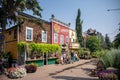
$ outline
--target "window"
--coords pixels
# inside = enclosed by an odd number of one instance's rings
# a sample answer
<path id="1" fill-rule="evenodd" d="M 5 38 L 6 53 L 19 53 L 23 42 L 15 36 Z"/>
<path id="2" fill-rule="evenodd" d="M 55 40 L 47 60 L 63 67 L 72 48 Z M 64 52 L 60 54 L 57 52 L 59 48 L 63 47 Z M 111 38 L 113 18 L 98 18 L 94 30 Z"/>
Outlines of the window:
<path id="1" fill-rule="evenodd" d="M 66 41 L 67 45 L 68 43 L 69 39 L 68 41 L 68 36 L 66 36 Z"/>
<path id="2" fill-rule="evenodd" d="M 54 43 L 58 43 L 58 34 L 56 33 L 54 33 Z"/>
<path id="3" fill-rule="evenodd" d="M 33 28 L 27 27 L 26 28 L 26 40 L 28 41 L 32 41 L 33 39 Z"/>
<path id="4" fill-rule="evenodd" d="M 47 35 L 46 31 L 42 31 L 42 42 L 47 42 Z"/>
<path id="5" fill-rule="evenodd" d="M 64 42 L 64 35 L 60 35 L 60 44 L 63 44 Z"/>

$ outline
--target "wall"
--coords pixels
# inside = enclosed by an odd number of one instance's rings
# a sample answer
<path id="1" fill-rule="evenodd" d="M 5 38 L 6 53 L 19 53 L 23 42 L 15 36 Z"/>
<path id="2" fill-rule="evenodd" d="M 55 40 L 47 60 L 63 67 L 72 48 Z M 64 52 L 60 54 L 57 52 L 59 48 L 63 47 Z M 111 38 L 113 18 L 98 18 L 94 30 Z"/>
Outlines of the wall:
<path id="1" fill-rule="evenodd" d="M 64 37 L 64 42 L 62 43 L 66 43 L 66 36 L 68 36 L 68 44 L 69 42 L 69 27 L 67 27 L 61 24 L 54 22 L 52 22 L 52 43 L 55 44 L 54 39 L 54 33 L 57 33 L 58 35 L 58 43 L 56 44 L 60 44 L 60 35 L 63 35 Z"/>
<path id="2" fill-rule="evenodd" d="M 42 30 L 41 25 L 37 25 L 37 24 L 30 22 L 26 21 L 21 25 L 24 26 L 20 28 L 20 30 L 19 34 L 20 32 L 19 37 L 19 41 L 26 41 L 26 27 L 34 28 L 33 29 L 33 41 L 38 43 L 45 43 L 43 42 L 42 42 L 42 38 L 40 37 L 42 37 L 41 32 L 42 34 Z M 50 23 L 43 23 L 42 25 L 45 29 L 47 32 L 47 42 L 46 43 L 51 43 L 50 36 L 51 32 L 50 27 Z M 29 42 L 28 40 L 27 42 Z M 31 41 L 30 40 L 30 42 L 31 42 Z"/>

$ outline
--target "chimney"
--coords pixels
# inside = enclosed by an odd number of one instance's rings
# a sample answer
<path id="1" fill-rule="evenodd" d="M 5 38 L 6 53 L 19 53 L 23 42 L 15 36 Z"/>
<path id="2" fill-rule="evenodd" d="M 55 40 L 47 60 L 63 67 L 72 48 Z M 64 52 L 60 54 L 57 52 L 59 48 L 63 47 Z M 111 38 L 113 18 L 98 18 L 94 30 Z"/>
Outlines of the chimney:
<path id="1" fill-rule="evenodd" d="M 55 18 L 54 14 L 52 14 L 51 17 L 53 20 Z"/>

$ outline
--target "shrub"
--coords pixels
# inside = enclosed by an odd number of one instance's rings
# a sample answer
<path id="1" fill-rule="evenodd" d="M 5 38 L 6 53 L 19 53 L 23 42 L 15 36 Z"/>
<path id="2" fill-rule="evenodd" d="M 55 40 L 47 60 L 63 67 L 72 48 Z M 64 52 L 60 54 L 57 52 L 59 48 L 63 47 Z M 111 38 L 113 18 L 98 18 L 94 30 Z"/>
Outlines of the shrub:
<path id="1" fill-rule="evenodd" d="M 26 69 L 24 68 L 16 67 L 18 68 L 11 67 L 13 68 L 9 68 L 7 71 L 7 74 L 9 78 L 13 78 L 13 79 L 17 78 L 21 78 L 25 76 L 26 76 Z"/>
<path id="2" fill-rule="evenodd" d="M 32 73 L 36 72 L 38 65 L 34 63 L 30 64 L 25 65 L 25 66 L 27 73 Z"/>
<path id="3" fill-rule="evenodd" d="M 112 67 L 119 68 L 120 70 L 120 50 L 112 49 L 114 50 L 112 50 L 105 52 L 105 55 L 101 58 L 101 62 L 102 60 L 106 69 L 108 67 Z"/>

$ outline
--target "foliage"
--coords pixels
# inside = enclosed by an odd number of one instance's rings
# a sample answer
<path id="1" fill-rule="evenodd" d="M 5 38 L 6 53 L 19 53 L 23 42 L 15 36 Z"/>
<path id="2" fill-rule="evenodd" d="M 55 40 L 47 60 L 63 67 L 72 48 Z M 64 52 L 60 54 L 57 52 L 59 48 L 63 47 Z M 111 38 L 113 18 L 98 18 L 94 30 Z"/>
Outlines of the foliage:
<path id="1" fill-rule="evenodd" d="M 104 56 L 107 50 L 98 50 L 100 51 L 93 52 L 92 55 L 93 57 L 100 58 Z"/>
<path id="2" fill-rule="evenodd" d="M 89 59 L 91 58 L 91 55 L 89 49 L 80 48 L 77 52 L 77 54 L 80 58 Z"/>
<path id="3" fill-rule="evenodd" d="M 11 67 L 13 68 L 9 68 L 7 71 L 7 74 L 9 78 L 13 78 L 13 79 L 25 77 L 26 75 L 26 69 L 24 68 L 16 67 L 18 68 Z"/>
<path id="4" fill-rule="evenodd" d="M 111 44 L 108 34 L 106 34 L 105 39 L 105 49 L 110 49 L 111 48 Z"/>
<path id="5" fill-rule="evenodd" d="M 114 46 L 115 48 L 119 48 L 120 46 L 120 33 L 118 33 L 115 37 L 114 42 L 113 40 Z"/>
<path id="6" fill-rule="evenodd" d="M 26 42 L 18 42 L 17 47 L 18 45 L 18 50 L 20 51 L 24 49 L 27 44 Z"/>
<path id="7" fill-rule="evenodd" d="M 29 64 L 25 65 L 25 70 L 26 68 L 27 73 L 32 73 L 36 72 L 38 65 L 34 63 Z"/>
<path id="8" fill-rule="evenodd" d="M 94 52 L 100 49 L 99 46 L 99 41 L 96 36 L 91 36 L 87 38 L 86 43 L 86 47 L 92 52 Z"/>
<path id="9" fill-rule="evenodd" d="M 99 32 L 97 32 L 96 37 L 98 38 L 100 49 L 105 49 L 105 41 L 103 35 Z"/>
<path id="10" fill-rule="evenodd" d="M 32 59 L 33 58 L 36 56 L 38 56 L 38 57 L 42 54 L 48 53 L 52 53 L 56 52 L 60 53 L 61 49 L 61 47 L 57 44 L 46 44 L 40 43 L 42 44 L 38 43 L 33 43 L 35 42 L 29 43 L 23 42 L 19 42 L 18 45 L 19 52 L 24 50 L 25 51 L 28 53 L 28 57 L 29 55 Z M 32 54 L 29 54 L 30 53 Z"/>
<path id="11" fill-rule="evenodd" d="M 83 21 L 80 19 L 81 15 L 80 9 L 78 9 L 78 12 L 76 20 L 76 29 L 77 37 L 77 41 L 81 44 L 79 45 L 83 46 L 83 42 L 82 31 L 82 25 Z"/>
<path id="12" fill-rule="evenodd" d="M 77 52 L 78 56 L 80 57 L 84 56 L 84 48 L 80 48 Z"/>
<path id="13" fill-rule="evenodd" d="M 120 50 L 115 49 L 111 49 L 113 50 L 107 51 L 106 50 L 105 54 L 101 59 L 101 60 L 104 64 L 105 69 L 106 68 L 108 67 L 112 67 L 119 68 L 120 70 Z"/>

